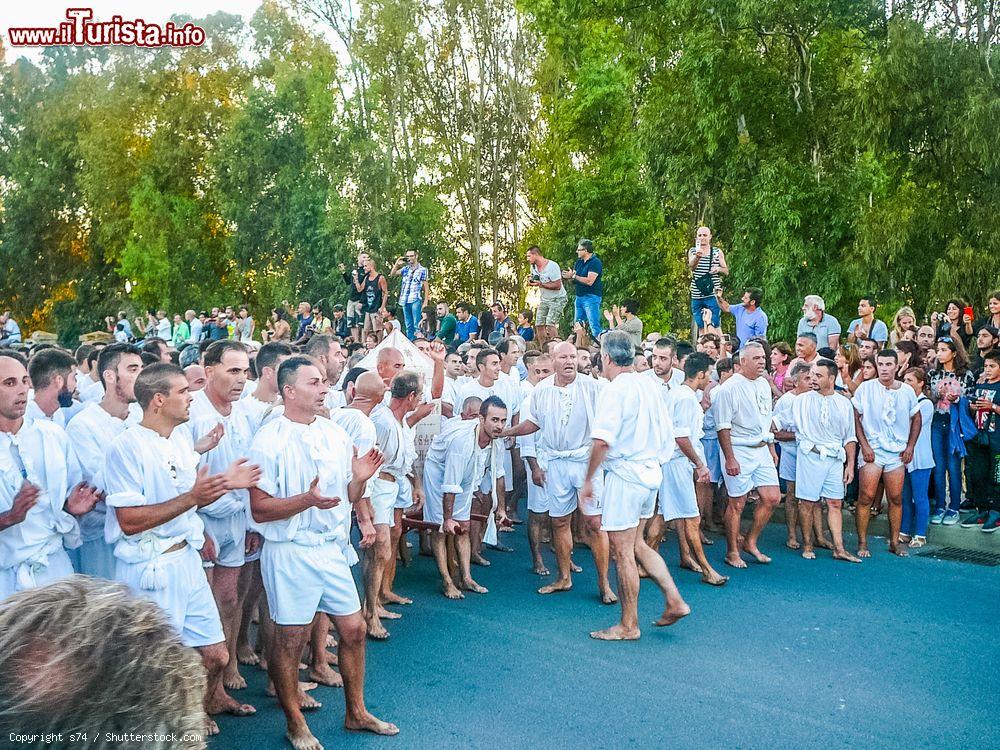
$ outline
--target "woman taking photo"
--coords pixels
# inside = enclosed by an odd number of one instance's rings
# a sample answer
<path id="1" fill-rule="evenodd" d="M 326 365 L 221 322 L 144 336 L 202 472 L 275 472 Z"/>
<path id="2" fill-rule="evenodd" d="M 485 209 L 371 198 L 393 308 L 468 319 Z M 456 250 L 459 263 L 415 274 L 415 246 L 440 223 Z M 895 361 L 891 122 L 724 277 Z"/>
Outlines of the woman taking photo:
<path id="1" fill-rule="evenodd" d="M 971 393 L 975 383 L 972 373 L 968 371 L 968 359 L 960 340 L 945 336 L 937 342 L 936 364 L 929 376 L 930 397 L 934 407 L 931 436 L 934 464 L 935 510 L 929 521 L 933 524 L 953 525 L 958 523 L 962 488 L 962 456 L 966 450 L 964 444 L 957 444 L 951 430 L 952 405 L 957 403 L 960 397 Z M 951 499 L 946 505 L 946 497 Z"/>
<path id="2" fill-rule="evenodd" d="M 929 516 L 929 502 L 928 489 L 934 462 L 931 435 L 934 406 L 926 394 L 927 384 L 927 376 L 923 369 L 915 366 L 907 369 L 903 375 L 904 386 L 912 388 L 916 395 L 921 417 L 921 429 L 915 445 L 912 460 L 906 467 L 906 473 L 904 477 L 901 531 L 899 537 L 900 543 L 906 544 L 911 548 L 918 548 L 925 545 Z"/>
<path id="3" fill-rule="evenodd" d="M 940 339 L 948 336 L 960 338 L 963 347 L 968 348 L 973 335 L 973 325 L 972 316 L 965 312 L 965 302 L 959 299 L 952 299 L 947 302 L 944 313 L 935 313 L 932 317 L 932 324 L 935 330 L 935 338 Z"/>

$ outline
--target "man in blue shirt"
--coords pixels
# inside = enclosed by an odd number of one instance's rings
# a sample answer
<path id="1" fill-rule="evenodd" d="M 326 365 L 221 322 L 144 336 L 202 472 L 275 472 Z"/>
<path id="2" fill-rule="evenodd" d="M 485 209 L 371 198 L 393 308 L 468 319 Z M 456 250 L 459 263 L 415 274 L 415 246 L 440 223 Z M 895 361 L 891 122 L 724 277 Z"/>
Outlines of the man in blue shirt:
<path id="1" fill-rule="evenodd" d="M 819 295 L 806 295 L 802 308 L 803 316 L 800 320 L 797 327 L 797 335 L 808 332 L 816 336 L 818 347 L 826 346 L 835 350 L 839 345 L 839 339 L 841 332 L 841 325 L 835 317 L 825 312 L 825 301 Z"/>
<path id="2" fill-rule="evenodd" d="M 457 321 L 456 328 L 456 343 L 459 345 L 467 341 L 477 339 L 479 332 L 479 321 L 471 312 L 469 306 L 465 303 L 459 303 L 456 307 L 456 315 Z"/>
<path id="3" fill-rule="evenodd" d="M 562 273 L 564 280 L 573 280 L 576 294 L 575 305 L 575 320 L 585 322 L 589 325 L 592 338 L 596 340 L 602 332 L 601 323 L 601 304 L 603 296 L 603 266 L 599 257 L 594 254 L 592 240 L 582 239 L 578 242 L 577 259 L 574 270 L 567 270 Z"/>
<path id="4" fill-rule="evenodd" d="M 723 298 L 721 290 L 717 294 L 719 304 L 722 310 L 733 315 L 736 323 L 736 335 L 741 343 L 749 341 L 753 337 L 767 338 L 768 316 L 759 306 L 761 302 L 763 293 L 760 288 L 746 288 L 740 304 L 730 304 Z"/>
<path id="5" fill-rule="evenodd" d="M 866 339 L 875 342 L 877 350 L 884 348 L 889 337 L 886 324 L 882 321 L 876 320 L 874 316 L 877 305 L 873 297 L 867 296 L 860 299 L 858 307 L 859 318 L 851 321 L 848 328 L 848 342 L 857 343 Z"/>

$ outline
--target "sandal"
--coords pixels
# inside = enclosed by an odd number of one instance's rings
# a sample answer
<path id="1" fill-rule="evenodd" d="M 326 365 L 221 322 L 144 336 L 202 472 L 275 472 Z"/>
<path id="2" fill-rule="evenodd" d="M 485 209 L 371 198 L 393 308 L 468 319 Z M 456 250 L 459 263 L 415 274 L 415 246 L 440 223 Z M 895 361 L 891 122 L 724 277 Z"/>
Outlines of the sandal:
<path id="1" fill-rule="evenodd" d="M 900 533 L 898 537 L 900 544 L 909 544 L 912 538 L 912 535 L 904 534 Z"/>
<path id="2" fill-rule="evenodd" d="M 911 548 L 920 548 L 926 545 L 926 537 L 918 535 L 913 537 L 908 546 Z"/>

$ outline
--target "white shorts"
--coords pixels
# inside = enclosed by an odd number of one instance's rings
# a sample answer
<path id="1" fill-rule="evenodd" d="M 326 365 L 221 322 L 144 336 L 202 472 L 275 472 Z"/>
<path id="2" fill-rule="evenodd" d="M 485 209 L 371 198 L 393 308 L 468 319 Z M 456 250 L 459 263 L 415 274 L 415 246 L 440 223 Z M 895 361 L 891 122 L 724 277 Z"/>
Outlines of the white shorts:
<path id="1" fill-rule="evenodd" d="M 657 490 L 624 480 L 617 474 L 609 472 L 605 476 L 601 528 L 605 531 L 621 531 L 637 527 L 640 520 L 652 517 L 655 507 Z"/>
<path id="2" fill-rule="evenodd" d="M 204 522 L 206 536 L 210 536 L 215 543 L 216 557 L 214 564 L 223 567 L 241 567 L 245 561 L 245 550 L 247 525 L 245 512 L 241 510 L 228 516 L 220 517 L 209 516 L 205 514 L 199 514 Z"/>
<path id="3" fill-rule="evenodd" d="M 814 452 L 805 452 L 798 457 L 795 492 L 797 499 L 809 502 L 818 502 L 822 498 L 837 500 L 843 499 L 845 495 L 845 487 L 843 483 L 844 466 L 842 461 L 835 456 L 825 458 Z"/>
<path id="4" fill-rule="evenodd" d="M 424 490 L 425 494 L 425 504 L 423 512 L 423 520 L 433 523 L 439 526 L 444 523 L 443 504 L 443 496 L 428 492 L 425 484 Z M 472 505 L 472 493 L 463 492 L 455 495 L 452 518 L 457 521 L 465 522 L 470 520 Z"/>
<path id="5" fill-rule="evenodd" d="M 529 512 L 539 514 L 547 513 L 549 509 L 547 488 L 544 486 L 540 487 L 533 482 L 532 478 L 531 469 L 526 458 L 524 461 L 526 474 L 527 494 L 527 508 Z M 546 477 L 546 483 L 548 483 L 548 477 Z"/>
<path id="6" fill-rule="evenodd" d="M 740 446 L 733 446 L 734 455 L 740 467 L 740 474 L 734 477 L 723 471 L 723 478 L 729 497 L 740 497 L 749 493 L 752 489 L 767 486 L 778 486 L 779 482 L 777 471 L 767 445 L 755 448 Z"/>
<path id="7" fill-rule="evenodd" d="M 719 442 L 717 437 L 708 438 L 703 436 L 701 442 L 705 458 L 705 462 L 710 474 L 710 480 L 713 485 L 717 485 L 722 481 L 723 475 L 723 470 Z"/>
<path id="8" fill-rule="evenodd" d="M 890 452 L 878 447 L 873 447 L 874 455 L 874 465 L 880 467 L 885 474 L 896 470 L 902 467 L 903 463 L 899 453 L 895 452 Z M 864 462 L 859 448 L 858 452 L 859 460 L 859 466 L 863 466 Z"/>
<path id="9" fill-rule="evenodd" d="M 152 590 L 143 589 L 140 584 L 147 564 L 130 564 L 116 559 L 116 579 L 128 586 L 135 595 L 154 602 L 162 608 L 184 645 L 196 648 L 224 642 L 225 638 L 215 599 L 201 565 L 202 560 L 197 550 L 189 545 L 179 550 L 161 555 L 157 562 L 166 581 L 166 585 L 162 589 Z"/>
<path id="10" fill-rule="evenodd" d="M 114 581 L 116 559 L 113 553 L 113 547 L 102 538 L 83 542 L 80 548 L 68 552 L 74 571 L 80 574 Z"/>
<path id="11" fill-rule="evenodd" d="M 796 482 L 796 469 L 797 447 L 795 441 L 784 441 L 780 443 L 780 450 L 778 470 L 778 477 L 783 480 Z"/>
<path id="12" fill-rule="evenodd" d="M 405 510 L 411 507 L 414 503 L 413 498 L 411 481 L 405 476 L 397 479 L 398 492 L 394 506 L 395 509 Z"/>
<path id="13" fill-rule="evenodd" d="M 399 491 L 398 482 L 385 480 L 375 476 L 371 481 L 371 502 L 374 513 L 374 524 L 381 525 L 394 526 L 394 509 Z"/>
<path id="14" fill-rule="evenodd" d="M 514 489 L 514 476 L 512 458 L 512 450 L 505 448 L 502 452 L 504 476 L 503 481 L 504 489 L 509 492 Z"/>
<path id="15" fill-rule="evenodd" d="M 66 550 L 61 547 L 50 553 L 47 567 L 33 571 L 34 585 L 19 585 L 17 578 L 18 567 L 8 568 L 0 568 L 0 602 L 19 591 L 40 587 L 74 575 L 74 570 Z"/>
<path id="16" fill-rule="evenodd" d="M 279 542 L 267 541 L 261 557 L 261 573 L 272 619 L 279 625 L 309 625 L 318 611 L 337 616 L 349 615 L 360 611 L 360 602 L 356 585 L 341 543 L 335 540 L 316 546 L 299 545 L 294 542 Z"/>
<path id="17" fill-rule="evenodd" d="M 580 489 L 584 483 L 588 466 L 586 462 L 561 459 L 550 459 L 546 473 L 547 511 L 551 517 L 563 517 L 569 515 L 577 509 Z M 605 489 L 604 472 L 598 469 L 592 481 L 593 498 L 579 506 L 582 513 L 589 516 L 602 515 L 602 499 Z"/>
<path id="18" fill-rule="evenodd" d="M 682 456 L 671 460 L 661 466 L 663 477 L 659 490 L 659 510 L 665 521 L 686 518 L 696 518 L 700 517 L 694 481 L 694 469 L 691 463 L 686 457 Z"/>

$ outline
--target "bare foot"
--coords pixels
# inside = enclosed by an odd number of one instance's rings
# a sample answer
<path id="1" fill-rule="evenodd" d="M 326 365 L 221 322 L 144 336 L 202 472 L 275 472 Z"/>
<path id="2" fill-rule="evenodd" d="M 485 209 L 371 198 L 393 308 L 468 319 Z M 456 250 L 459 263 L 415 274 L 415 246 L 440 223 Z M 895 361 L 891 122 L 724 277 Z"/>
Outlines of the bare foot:
<path id="1" fill-rule="evenodd" d="M 366 619 L 368 637 L 375 640 L 383 641 L 388 639 L 390 634 L 387 630 L 381 623 L 377 617 Z"/>
<path id="2" fill-rule="evenodd" d="M 729 578 L 728 576 L 722 576 L 713 570 L 709 573 L 703 574 L 701 580 L 704 583 L 715 586 L 723 586 L 728 582 Z"/>
<path id="3" fill-rule="evenodd" d="M 812 560 L 816 559 L 816 555 L 812 548 L 807 548 L 802 551 L 801 556 L 805 559 Z"/>
<path id="4" fill-rule="evenodd" d="M 377 609 L 377 613 L 378 617 L 391 620 L 397 620 L 402 618 L 402 614 L 391 611 L 386 609 L 383 606 L 379 605 Z"/>
<path id="5" fill-rule="evenodd" d="M 581 567 L 571 560 L 570 563 L 570 568 L 572 573 L 582 573 L 583 569 Z"/>
<path id="6" fill-rule="evenodd" d="M 442 591 L 445 597 L 455 600 L 464 598 L 464 594 L 452 583 L 448 583 L 443 586 Z"/>
<path id="7" fill-rule="evenodd" d="M 838 560 L 846 561 L 854 563 L 860 563 L 862 559 L 850 554 L 846 550 L 838 552 L 836 550 L 833 554 L 833 559 Z"/>
<path id="8" fill-rule="evenodd" d="M 480 554 L 472 554 L 470 558 L 471 563 L 475 565 L 486 567 L 490 566 L 492 564 Z"/>
<path id="9" fill-rule="evenodd" d="M 800 549 L 801 545 L 797 540 L 793 539 L 788 539 L 784 545 L 789 548 L 795 550 Z"/>
<path id="10" fill-rule="evenodd" d="M 397 726 L 391 723 L 380 720 L 369 713 L 356 718 L 345 717 L 345 728 L 352 731 L 364 731 L 382 735 L 392 736 L 398 734 L 399 730 Z"/>
<path id="11" fill-rule="evenodd" d="M 563 591 L 568 591 L 572 589 L 572 585 L 571 581 L 560 581 L 558 580 L 550 584 L 544 586 L 538 589 L 538 594 L 548 594 Z"/>
<path id="12" fill-rule="evenodd" d="M 703 532 L 701 535 L 701 544 L 704 546 L 710 546 L 714 544 L 714 540 L 708 538 Z"/>
<path id="13" fill-rule="evenodd" d="M 679 605 L 666 608 L 660 618 L 653 622 L 656 627 L 670 626 L 691 613 L 691 608 L 683 602 Z"/>
<path id="14" fill-rule="evenodd" d="M 337 640 L 333 634 L 328 634 L 326 641 L 326 648 L 330 649 L 331 648 L 337 648 L 338 644 Z"/>
<path id="15" fill-rule="evenodd" d="M 825 549 L 829 550 L 833 550 L 834 548 L 833 542 L 823 537 L 819 537 L 815 543 L 815 546 Z"/>
<path id="16" fill-rule="evenodd" d="M 327 664 L 331 666 L 339 666 L 339 657 L 337 653 L 330 651 L 326 651 L 325 656 Z"/>
<path id="17" fill-rule="evenodd" d="M 603 604 L 608 605 L 612 605 L 618 603 L 618 599 L 615 593 L 609 588 L 600 591 L 600 597 Z"/>
<path id="18" fill-rule="evenodd" d="M 322 685 L 330 687 L 343 687 L 343 680 L 340 674 L 335 671 L 326 664 L 319 668 L 310 669 L 308 675 L 310 680 Z"/>
<path id="19" fill-rule="evenodd" d="M 461 582 L 461 588 L 464 590 L 482 594 L 488 593 L 488 589 L 482 586 L 470 578 L 470 579 Z"/>
<path id="20" fill-rule="evenodd" d="M 268 668 L 266 658 L 261 654 L 258 665 L 257 665 L 260 670 L 266 673 Z"/>
<path id="21" fill-rule="evenodd" d="M 206 716 L 205 729 L 206 736 L 215 736 L 219 734 L 220 730 L 217 723 L 210 717 Z"/>
<path id="22" fill-rule="evenodd" d="M 739 569 L 743 569 L 747 568 L 747 564 L 742 559 L 738 553 L 729 553 L 725 556 L 724 560 L 726 564 Z"/>
<path id="23" fill-rule="evenodd" d="M 533 574 L 540 576 L 546 576 L 550 575 L 550 572 L 544 564 L 545 563 L 536 563 L 533 568 Z"/>
<path id="24" fill-rule="evenodd" d="M 303 726 L 299 731 L 293 732 L 290 730 L 286 732 L 286 737 L 295 750 L 323 750 L 323 746 L 307 727 Z"/>
<path id="25" fill-rule="evenodd" d="M 230 671 L 227 668 L 227 672 L 223 678 L 223 685 L 228 690 L 239 690 L 247 688 L 247 683 L 237 669 Z"/>
<path id="26" fill-rule="evenodd" d="M 603 630 L 591 632 L 590 637 L 594 639 L 610 641 L 627 640 L 636 640 L 640 638 L 641 633 L 638 628 L 631 629 L 627 629 L 620 624 L 618 624 Z"/>
<path id="27" fill-rule="evenodd" d="M 224 713 L 238 717 L 244 717 L 254 715 L 257 711 L 252 705 L 240 703 L 221 690 L 216 693 L 215 699 L 209 702 L 207 709 L 208 715 L 215 715 Z"/>
<path id="28" fill-rule="evenodd" d="M 857 554 L 859 558 L 871 558 L 871 553 L 867 547 L 859 547 Z"/>
<path id="29" fill-rule="evenodd" d="M 237 645 L 237 659 L 239 664 L 250 666 L 258 665 L 260 662 L 260 656 L 248 644 L 241 646 Z"/>
<path id="30" fill-rule="evenodd" d="M 703 574 L 703 571 L 699 564 L 698 564 L 693 560 L 682 560 L 680 564 L 681 568 L 692 571 L 699 574 Z"/>
<path id="31" fill-rule="evenodd" d="M 889 549 L 892 553 L 900 557 L 908 557 L 908 549 L 904 546 L 897 544 L 890 544 Z"/>
<path id="32" fill-rule="evenodd" d="M 322 708 L 322 702 L 308 695 L 304 692 L 300 691 L 298 698 L 300 710 L 305 711 L 314 711 Z"/>
<path id="33" fill-rule="evenodd" d="M 322 706 L 314 699 L 306 695 L 306 692 L 313 690 L 317 687 L 317 683 L 313 682 L 304 682 L 300 681 L 298 684 L 300 708 L 307 709 L 312 709 Z M 277 696 L 273 683 L 269 680 L 265 691 L 265 695 L 273 698 Z M 303 703 L 310 703 L 310 702 L 318 705 L 303 705 Z"/>
<path id="34" fill-rule="evenodd" d="M 409 605 L 413 603 L 413 600 L 399 595 L 389 591 L 382 594 L 382 600 L 383 604 L 402 605 Z"/>
<path id="35" fill-rule="evenodd" d="M 762 553 L 755 547 L 751 547 L 744 545 L 743 550 L 754 558 L 759 564 L 766 564 L 771 562 L 771 558 Z"/>

